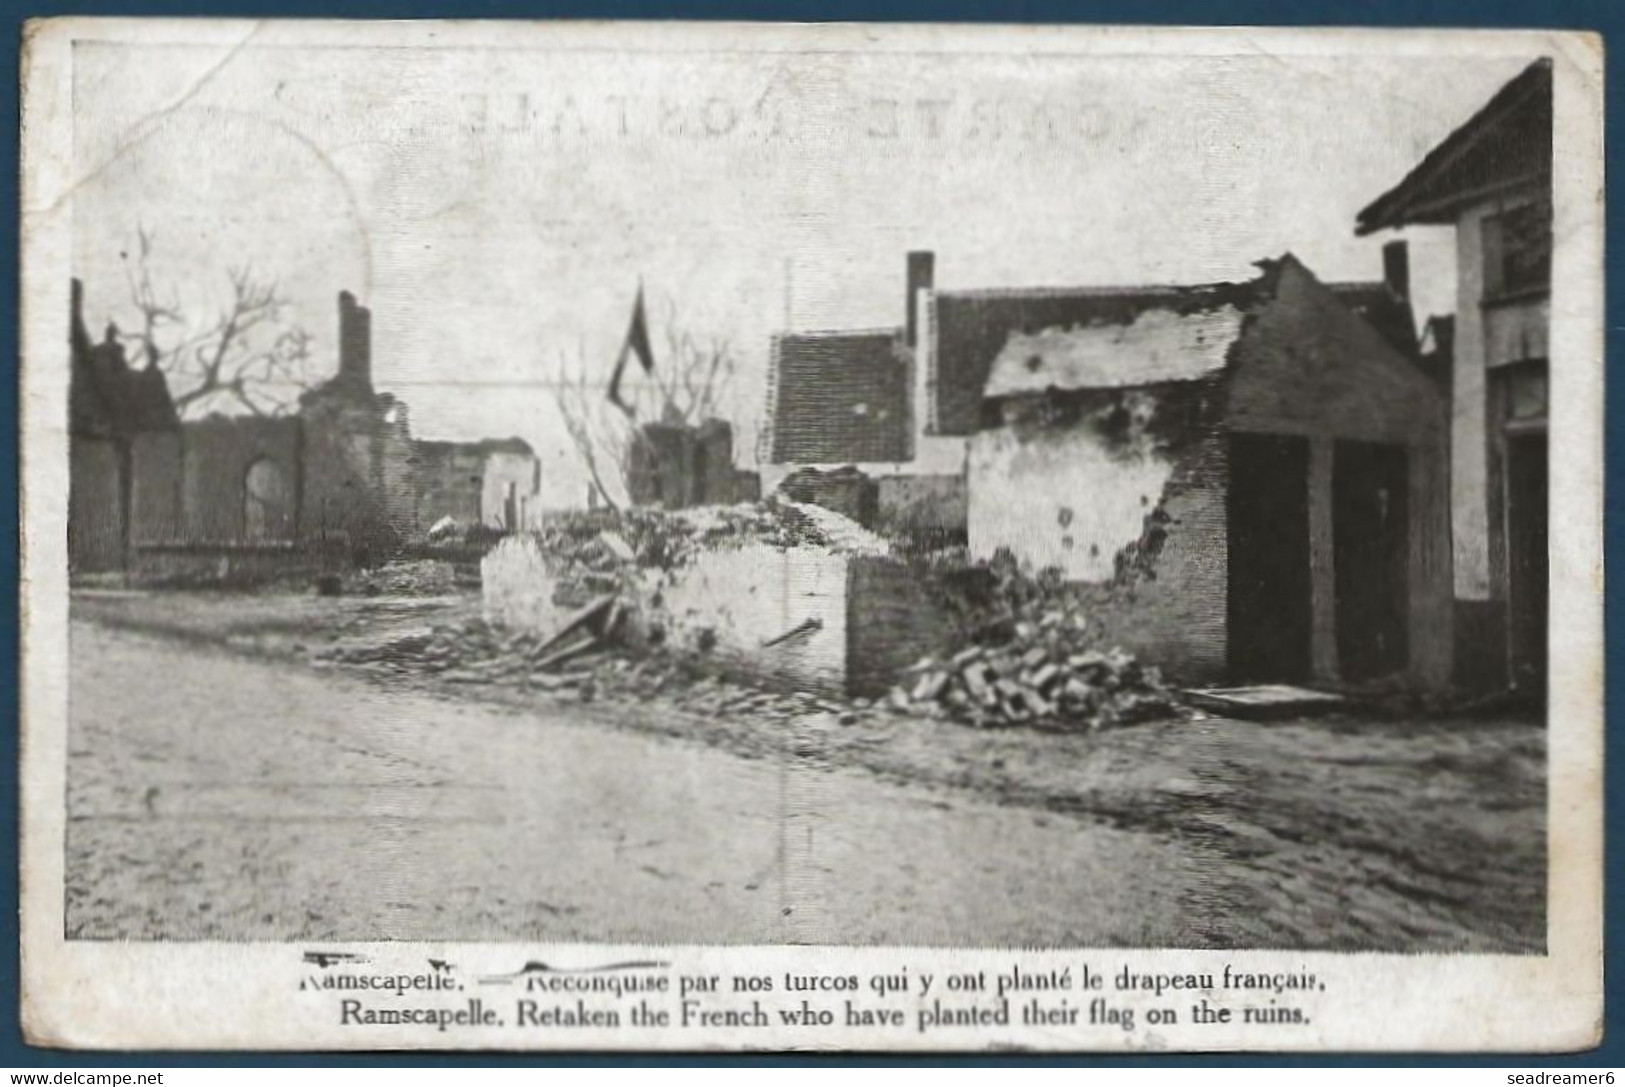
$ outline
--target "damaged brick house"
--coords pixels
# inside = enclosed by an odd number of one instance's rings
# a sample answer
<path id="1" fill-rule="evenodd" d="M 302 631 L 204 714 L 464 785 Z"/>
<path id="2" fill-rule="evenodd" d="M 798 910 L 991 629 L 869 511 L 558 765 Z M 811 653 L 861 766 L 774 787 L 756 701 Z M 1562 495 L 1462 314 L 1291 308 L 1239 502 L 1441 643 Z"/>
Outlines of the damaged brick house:
<path id="1" fill-rule="evenodd" d="M 1105 639 L 1162 666 L 1179 681 L 1360 681 L 1398 674 L 1429 688 L 1449 682 L 1451 653 L 1445 405 L 1414 359 L 1343 300 L 1357 290 L 1324 285 L 1291 255 L 1266 263 L 1255 281 L 1202 287 L 989 293 L 974 307 L 966 296 L 935 300 L 934 416 L 938 431 L 968 435 L 968 534 L 973 557 L 988 558 L 1001 549 L 1097 589 L 1095 621 Z M 978 354 L 956 350 L 968 340 L 1001 345 Z M 1390 330 L 1409 332 L 1409 313 Z M 1409 308 L 1391 291 L 1394 309 Z"/>
<path id="2" fill-rule="evenodd" d="M 1456 313 L 1432 325 L 1452 398 L 1451 493 L 1457 681 L 1466 687 L 1542 689 L 1547 666 L 1549 325 L 1551 304 L 1553 113 L 1552 63 L 1544 59 L 1533 62 L 1428 153 L 1411 172 L 1357 215 L 1357 234 L 1417 226 L 1452 226 L 1456 243 Z"/>
<path id="3" fill-rule="evenodd" d="M 531 446 L 519 437 L 468 442 L 417 440 L 413 443 L 417 480 L 416 489 L 415 524 L 423 531 L 446 519 L 463 526 L 480 525 L 512 531 L 536 528 L 540 509 L 541 465 Z"/>

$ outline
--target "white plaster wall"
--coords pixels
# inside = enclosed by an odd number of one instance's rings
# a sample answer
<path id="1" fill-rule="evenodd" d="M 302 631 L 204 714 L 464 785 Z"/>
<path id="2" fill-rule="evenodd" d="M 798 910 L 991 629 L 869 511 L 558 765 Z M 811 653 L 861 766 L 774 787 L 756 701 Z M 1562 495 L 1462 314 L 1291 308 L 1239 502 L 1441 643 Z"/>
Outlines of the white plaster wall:
<path id="1" fill-rule="evenodd" d="M 485 621 L 514 630 L 550 634 L 556 630 L 569 611 L 552 603 L 556 582 L 547 567 L 538 544 L 529 536 L 510 536 L 501 540 L 481 561 L 481 574 L 483 613 Z"/>
<path id="2" fill-rule="evenodd" d="M 668 636 L 683 648 L 696 649 L 704 631 L 709 630 L 717 641 L 711 652 L 729 666 L 754 675 L 793 682 L 796 686 L 839 691 L 845 684 L 847 557 L 808 549 L 781 550 L 764 545 L 707 552 L 663 578 L 661 610 L 668 624 Z M 822 628 L 775 646 L 762 646 L 812 617 L 822 621 Z"/>
<path id="3" fill-rule="evenodd" d="M 1172 464 L 1156 454 L 1113 455 L 1087 428 L 1045 429 L 1023 434 L 1008 426 L 981 432 L 971 440 L 968 491 L 968 543 L 973 558 L 988 559 L 1002 546 L 1037 567 L 1058 566 L 1069 580 L 1100 581 L 1112 577 L 1116 552 L 1141 536 L 1146 515 L 1154 508 L 1172 472 Z"/>
<path id="4" fill-rule="evenodd" d="M 481 503 L 482 517 L 487 525 L 500 526 L 505 514 L 506 487 L 510 481 L 514 484 L 516 503 L 522 511 L 520 524 L 512 527 L 522 529 L 535 528 L 540 506 L 535 457 L 516 453 L 494 452 L 487 455 L 483 475 Z"/>

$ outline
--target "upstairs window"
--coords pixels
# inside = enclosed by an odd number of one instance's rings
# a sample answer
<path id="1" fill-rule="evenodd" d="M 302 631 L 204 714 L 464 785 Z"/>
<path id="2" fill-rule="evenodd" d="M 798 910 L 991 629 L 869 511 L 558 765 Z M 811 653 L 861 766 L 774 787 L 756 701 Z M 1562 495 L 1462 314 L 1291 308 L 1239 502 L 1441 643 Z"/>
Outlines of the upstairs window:
<path id="1" fill-rule="evenodd" d="M 1551 256 L 1551 210 L 1548 205 L 1538 202 L 1518 206 L 1487 217 L 1483 220 L 1484 282 L 1484 299 L 1491 300 L 1549 288 Z"/>

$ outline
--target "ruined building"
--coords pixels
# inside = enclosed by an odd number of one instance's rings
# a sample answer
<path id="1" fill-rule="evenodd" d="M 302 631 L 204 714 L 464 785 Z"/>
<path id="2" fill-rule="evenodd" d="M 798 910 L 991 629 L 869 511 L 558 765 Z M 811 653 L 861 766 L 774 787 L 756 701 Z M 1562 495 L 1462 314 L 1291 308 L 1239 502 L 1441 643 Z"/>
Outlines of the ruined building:
<path id="1" fill-rule="evenodd" d="M 721 419 L 708 419 L 696 424 L 669 422 L 648 422 L 637 429 L 628 450 L 627 481 L 630 501 L 635 505 L 675 509 L 753 501 L 760 495 L 760 483 L 755 473 L 737 469 L 734 464 L 732 425 Z"/>
<path id="2" fill-rule="evenodd" d="M 796 481 L 805 465 L 852 465 L 876 479 L 877 523 L 903 535 L 957 526 L 974 560 L 1005 552 L 1090 589 L 1100 636 L 1159 664 L 1180 681 L 1360 681 L 1396 675 L 1427 687 L 1448 683 L 1451 668 L 1445 405 L 1437 386 L 1419 366 L 1404 246 L 1387 250 L 1382 280 L 1325 284 L 1289 255 L 1266 263 L 1253 282 L 1190 287 L 937 289 L 930 253 L 908 255 L 904 324 L 883 332 L 787 333 L 775 341 L 768 449 Z"/>
<path id="3" fill-rule="evenodd" d="M 1446 447 L 1448 429 L 1443 400 L 1416 363 L 1289 254 L 1268 263 L 1251 283 L 1066 293 L 1031 331 L 1011 331 L 979 385 L 968 472 L 970 549 L 984 559 L 1002 550 L 1095 588 L 1095 621 L 1107 639 L 1160 664 L 1182 681 L 1356 682 L 1398 675 L 1424 686 L 1443 686 L 1451 676 Z M 965 387 L 944 382 L 940 404 L 969 414 Z"/>
<path id="4" fill-rule="evenodd" d="M 369 313 L 346 292 L 339 296 L 339 358 L 335 376 L 302 396 L 297 415 L 270 417 L 212 417 L 181 423 L 160 372 L 130 368 L 116 339 L 92 346 L 78 309 L 80 293 L 76 287 L 71 339 L 73 361 L 70 537 L 74 571 L 121 570 L 145 579 L 251 580 L 286 570 L 381 561 L 415 528 L 411 441 L 406 405 L 372 387 Z"/>
<path id="5" fill-rule="evenodd" d="M 477 525 L 517 532 L 538 527 L 540 510 L 541 464 L 530 445 L 518 437 L 467 442 L 416 440 L 413 445 L 417 480 L 415 522 L 421 532 L 445 520 L 459 526 Z"/>
<path id="6" fill-rule="evenodd" d="M 407 405 L 390 394 L 375 391 L 372 379 L 371 312 L 346 291 L 339 294 L 339 367 L 333 378 L 300 396 L 299 417 L 302 428 L 303 452 L 297 507 L 301 538 L 329 550 L 337 548 L 361 565 L 384 558 L 416 529 L 413 451 Z"/>

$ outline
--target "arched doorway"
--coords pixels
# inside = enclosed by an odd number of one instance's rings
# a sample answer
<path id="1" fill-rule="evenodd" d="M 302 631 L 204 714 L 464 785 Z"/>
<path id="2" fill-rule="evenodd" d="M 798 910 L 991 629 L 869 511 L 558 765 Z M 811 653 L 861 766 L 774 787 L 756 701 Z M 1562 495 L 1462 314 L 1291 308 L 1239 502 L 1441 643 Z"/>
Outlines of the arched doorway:
<path id="1" fill-rule="evenodd" d="M 291 484 L 288 475 L 280 465 L 268 458 L 260 458 L 251 464 L 245 480 L 245 537 L 251 541 L 284 540 L 294 535 L 294 515 Z"/>

